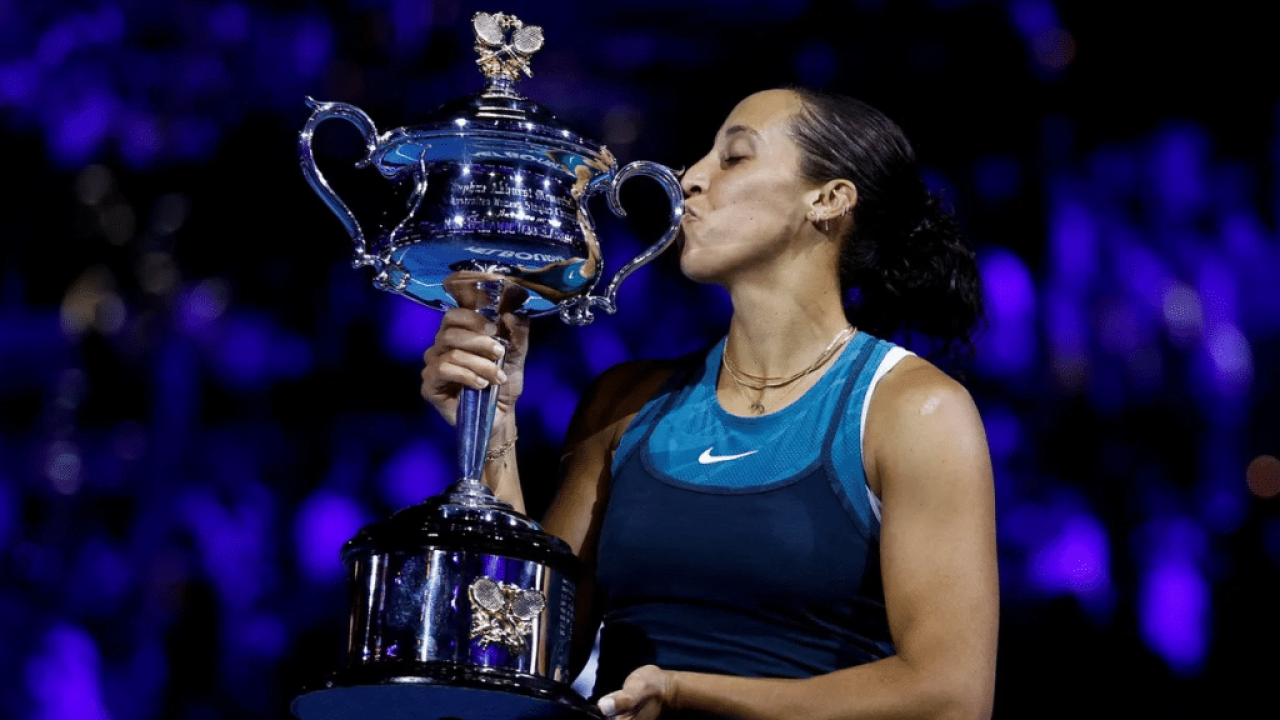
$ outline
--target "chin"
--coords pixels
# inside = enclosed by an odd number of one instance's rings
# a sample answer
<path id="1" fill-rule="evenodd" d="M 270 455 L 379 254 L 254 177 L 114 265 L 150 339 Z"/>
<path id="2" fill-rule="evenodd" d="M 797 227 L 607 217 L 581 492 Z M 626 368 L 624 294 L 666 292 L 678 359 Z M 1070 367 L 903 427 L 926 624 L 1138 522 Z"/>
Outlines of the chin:
<path id="1" fill-rule="evenodd" d="M 699 253 L 695 251 L 690 251 L 686 245 L 680 256 L 680 270 L 685 277 L 694 282 L 706 284 L 719 284 L 719 276 L 715 269 L 705 262 L 699 262 L 700 259 L 705 259 L 705 253 L 700 253 L 703 257 L 699 259 Z"/>

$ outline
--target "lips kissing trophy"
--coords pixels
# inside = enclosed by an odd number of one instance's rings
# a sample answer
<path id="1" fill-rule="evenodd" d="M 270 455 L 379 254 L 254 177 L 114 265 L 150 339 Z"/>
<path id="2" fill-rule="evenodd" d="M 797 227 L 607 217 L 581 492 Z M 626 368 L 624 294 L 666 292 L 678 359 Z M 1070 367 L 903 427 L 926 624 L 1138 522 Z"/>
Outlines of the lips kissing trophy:
<path id="1" fill-rule="evenodd" d="M 672 170 L 652 162 L 633 162 L 620 169 L 609 150 L 561 125 L 548 110 L 518 94 L 513 86 L 543 42 L 542 30 L 507 14 L 478 13 L 473 18 L 478 62 L 488 82 L 480 93 L 444 104 L 422 124 L 378 133 L 369 115 L 347 103 L 307 101 L 314 111 L 299 137 L 301 165 L 308 182 L 339 218 L 355 243 L 355 267 L 372 266 L 375 286 L 439 310 L 463 306 L 493 318 L 508 311 L 534 316 L 558 313 L 567 324 L 589 324 L 595 307 L 612 313 L 619 283 L 669 246 L 676 237 L 683 208 L 682 190 Z M 568 545 L 493 495 L 481 480 L 499 389 L 492 385 L 484 390 L 462 389 L 457 414 L 459 480 L 443 493 L 361 529 L 341 550 L 350 581 L 349 625 L 343 667 L 296 698 L 291 709 L 301 720 L 502 720 L 508 718 L 595 718 L 599 712 L 569 686 L 570 645 L 579 566 Z M 405 215 L 383 222 L 375 239 L 367 240 L 351 210 L 338 198 L 316 166 L 311 147 L 315 127 L 332 117 L 346 120 L 361 131 L 368 151 L 357 167 L 373 166 L 408 198 Z M 658 241 L 619 269 L 602 294 L 592 295 L 604 264 L 587 200 L 604 193 L 613 212 L 622 217 L 618 187 L 636 174 L 653 178 L 665 189 L 671 204 L 671 226 Z"/>

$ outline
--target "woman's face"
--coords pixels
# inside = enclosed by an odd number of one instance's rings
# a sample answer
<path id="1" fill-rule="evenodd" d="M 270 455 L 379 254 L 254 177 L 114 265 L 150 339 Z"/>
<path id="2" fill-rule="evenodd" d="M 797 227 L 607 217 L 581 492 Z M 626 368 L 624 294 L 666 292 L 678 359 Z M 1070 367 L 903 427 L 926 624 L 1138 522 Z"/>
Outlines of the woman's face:
<path id="1" fill-rule="evenodd" d="M 698 281 L 725 284 L 734 273 L 763 267 L 778 257 L 808 223 L 809 201 L 818 188 L 799 176 L 799 150 L 789 135 L 792 117 L 801 110 L 801 101 L 795 93 L 785 90 L 771 90 L 749 96 L 735 107 L 720 129 L 710 152 L 686 171 L 681 180 L 686 196 L 681 267 L 686 276 Z"/>

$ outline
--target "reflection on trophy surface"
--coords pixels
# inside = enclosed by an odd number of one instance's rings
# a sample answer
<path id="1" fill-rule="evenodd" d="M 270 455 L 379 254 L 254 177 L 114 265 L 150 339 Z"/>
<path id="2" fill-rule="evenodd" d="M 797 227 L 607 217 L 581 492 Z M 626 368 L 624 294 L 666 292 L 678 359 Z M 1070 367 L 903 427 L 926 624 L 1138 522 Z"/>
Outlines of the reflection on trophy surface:
<path id="1" fill-rule="evenodd" d="M 444 104 L 423 124 L 380 133 L 362 110 L 344 103 L 307 101 L 315 109 L 299 138 L 301 165 L 307 180 L 344 225 L 355 245 L 354 266 L 373 268 L 375 286 L 437 309 L 465 307 L 492 317 L 511 312 L 534 316 L 558 313 L 567 324 L 588 324 L 597 306 L 612 314 L 619 283 L 673 243 L 684 207 L 679 182 L 666 166 L 637 161 L 620 168 L 609 150 L 561 125 L 548 110 L 514 92 L 515 80 L 531 73 L 529 58 L 543 46 L 543 31 L 506 14 L 477 13 L 472 19 L 478 63 L 488 82 L 480 93 Z M 464 389 L 457 408 L 459 480 L 444 493 L 366 527 L 342 547 L 350 584 L 350 612 L 344 667 L 294 700 L 293 712 L 303 720 L 344 720 L 348 718 L 598 718 L 598 711 L 570 688 L 570 648 L 579 562 L 566 544 L 494 496 L 480 480 L 498 396 L 492 385 L 483 391 Z M 367 153 L 357 166 L 376 168 L 406 200 L 403 215 L 382 223 L 373 237 L 367 239 L 357 218 L 330 187 L 316 165 L 310 145 L 317 125 L 332 117 L 348 121 L 362 133 Z M 587 204 L 602 193 L 615 214 L 624 215 L 618 199 L 619 185 L 637 174 L 660 182 L 671 202 L 670 228 L 657 242 L 620 268 L 601 294 L 593 294 L 605 262 Z"/>

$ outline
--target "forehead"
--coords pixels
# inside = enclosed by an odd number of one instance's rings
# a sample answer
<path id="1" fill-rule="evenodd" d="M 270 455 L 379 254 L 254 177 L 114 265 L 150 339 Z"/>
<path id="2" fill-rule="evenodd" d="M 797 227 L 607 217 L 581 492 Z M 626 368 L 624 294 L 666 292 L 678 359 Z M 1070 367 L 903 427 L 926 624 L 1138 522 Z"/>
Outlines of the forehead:
<path id="1" fill-rule="evenodd" d="M 766 138 L 776 136 L 786 137 L 790 127 L 791 118 L 802 109 L 802 102 L 797 94 L 788 90 L 768 90 L 748 96 L 732 110 L 719 130 L 719 136 L 722 140 L 732 131 L 752 131 Z"/>

